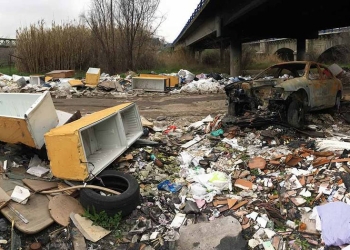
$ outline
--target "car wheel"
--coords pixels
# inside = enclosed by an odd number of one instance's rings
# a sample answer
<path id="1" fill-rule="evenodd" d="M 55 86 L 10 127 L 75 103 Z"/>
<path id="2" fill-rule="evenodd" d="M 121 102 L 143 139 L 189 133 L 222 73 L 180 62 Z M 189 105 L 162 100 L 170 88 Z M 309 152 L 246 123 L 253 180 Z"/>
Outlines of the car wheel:
<path id="1" fill-rule="evenodd" d="M 101 195 L 100 191 L 91 189 L 82 189 L 80 192 L 80 202 L 85 209 L 89 209 L 91 212 L 94 207 L 97 213 L 104 211 L 110 216 L 112 216 L 120 212 L 123 217 L 131 213 L 140 203 L 140 189 L 139 185 L 137 181 L 134 177 L 129 174 L 114 170 L 105 170 L 98 175 L 98 177 L 93 179 L 89 184 L 93 185 L 103 186 L 119 192 L 122 194 L 116 195 Z M 105 184 L 102 185 L 100 179 Z"/>
<path id="2" fill-rule="evenodd" d="M 293 100 L 288 107 L 287 114 L 287 120 L 290 125 L 296 128 L 301 128 L 304 126 L 305 120 L 305 110 L 303 105 L 300 101 L 294 100 Z"/>
<path id="3" fill-rule="evenodd" d="M 237 110 L 236 106 L 236 103 L 232 102 L 229 102 L 228 107 L 228 115 L 232 116 L 236 116 L 237 115 L 236 108 Z"/>

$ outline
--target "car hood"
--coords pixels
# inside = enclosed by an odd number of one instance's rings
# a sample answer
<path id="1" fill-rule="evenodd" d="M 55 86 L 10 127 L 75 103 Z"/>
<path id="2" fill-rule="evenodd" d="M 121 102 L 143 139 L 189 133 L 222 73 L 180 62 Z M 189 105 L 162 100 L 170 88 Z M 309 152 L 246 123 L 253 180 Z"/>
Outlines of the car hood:
<path id="1" fill-rule="evenodd" d="M 299 86 L 302 82 L 302 78 L 293 78 L 289 79 L 281 78 L 273 78 L 269 79 L 261 79 L 253 80 L 252 85 L 251 83 L 251 88 L 256 88 L 265 87 L 269 86 L 277 88 L 282 88 L 286 91 L 293 91 L 297 89 L 298 89 L 298 84 Z"/>

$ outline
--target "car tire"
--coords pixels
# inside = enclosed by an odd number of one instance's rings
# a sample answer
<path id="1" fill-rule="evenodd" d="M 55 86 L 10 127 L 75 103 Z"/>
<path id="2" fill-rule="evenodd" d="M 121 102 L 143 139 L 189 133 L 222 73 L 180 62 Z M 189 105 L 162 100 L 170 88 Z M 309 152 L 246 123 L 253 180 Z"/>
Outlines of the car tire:
<path id="1" fill-rule="evenodd" d="M 104 211 L 110 216 L 113 216 L 119 212 L 121 212 L 121 216 L 123 217 L 130 214 L 140 203 L 140 189 L 139 185 L 137 181 L 132 175 L 124 173 L 120 171 L 112 170 L 105 170 L 98 175 L 98 178 L 94 178 L 89 184 L 94 185 L 103 186 L 99 179 L 102 179 L 105 188 L 106 187 L 122 193 L 118 195 L 109 195 L 107 196 L 99 194 L 101 193 L 97 190 L 89 189 L 81 189 L 80 194 L 80 202 L 82 206 L 90 211 L 94 208 L 97 213 Z"/>
<path id="2" fill-rule="evenodd" d="M 301 128 L 304 126 L 305 122 L 305 109 L 301 101 L 294 100 L 289 104 L 287 112 L 287 122 L 292 126 L 296 128 Z"/>
<path id="3" fill-rule="evenodd" d="M 236 107 L 236 103 L 232 102 L 229 101 L 228 108 L 228 115 L 233 116 L 237 116 Z"/>

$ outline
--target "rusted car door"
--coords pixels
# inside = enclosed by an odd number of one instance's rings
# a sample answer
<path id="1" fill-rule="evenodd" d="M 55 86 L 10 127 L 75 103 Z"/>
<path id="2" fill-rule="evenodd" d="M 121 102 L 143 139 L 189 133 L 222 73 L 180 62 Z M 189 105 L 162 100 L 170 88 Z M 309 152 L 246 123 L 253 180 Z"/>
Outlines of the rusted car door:
<path id="1" fill-rule="evenodd" d="M 319 69 L 318 65 L 313 63 L 313 64 L 308 65 L 306 68 L 306 76 L 305 74 L 306 79 L 310 93 L 309 100 L 309 104 L 311 109 L 316 109 L 322 105 L 323 99 L 325 94 L 321 86 L 320 75 Z"/>
<path id="2" fill-rule="evenodd" d="M 325 66 L 321 65 L 319 65 L 320 70 L 321 74 L 321 86 L 324 90 L 325 88 L 324 92 L 327 93 L 327 98 L 324 98 L 323 102 L 327 107 L 331 107 L 335 105 L 336 96 L 338 91 L 338 85 L 336 81 L 337 81 L 332 74 Z"/>

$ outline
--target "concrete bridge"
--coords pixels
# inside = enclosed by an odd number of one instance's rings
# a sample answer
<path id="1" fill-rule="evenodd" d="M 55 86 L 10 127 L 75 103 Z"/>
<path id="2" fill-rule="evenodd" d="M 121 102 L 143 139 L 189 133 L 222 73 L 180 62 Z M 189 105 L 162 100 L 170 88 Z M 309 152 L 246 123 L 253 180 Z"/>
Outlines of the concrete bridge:
<path id="1" fill-rule="evenodd" d="M 338 50 L 336 49 L 346 46 L 350 46 L 350 27 L 345 27 L 339 28 L 319 31 L 318 39 L 306 39 L 305 59 L 317 60 L 318 58 L 332 49 Z M 285 38 L 274 38 L 270 39 L 266 39 L 242 44 L 243 48 L 248 48 L 254 51 L 258 54 L 265 55 L 270 55 L 274 54 L 278 55 L 282 60 L 290 61 L 297 60 L 297 39 Z"/>
<path id="2" fill-rule="evenodd" d="M 3 48 L 15 47 L 15 43 L 16 39 L 4 38 L 0 38 L 0 47 Z"/>
<path id="3" fill-rule="evenodd" d="M 290 47 L 296 54 L 296 60 L 302 60 L 306 59 L 306 49 L 312 42 L 306 42 L 307 40 L 318 39 L 319 31 L 341 27 L 346 27 L 350 26 L 350 21 L 348 11 L 350 8 L 350 0 L 334 0 L 331 2 L 325 2 L 314 0 L 234 0 L 201 0 L 183 29 L 173 43 L 174 47 L 181 45 L 189 47 L 193 54 L 198 50 L 199 53 L 205 49 L 218 49 L 223 50 L 229 47 L 230 55 L 230 75 L 239 75 L 241 72 L 241 66 L 242 44 L 272 38 L 289 38 L 296 41 L 296 50 L 291 44 Z"/>

